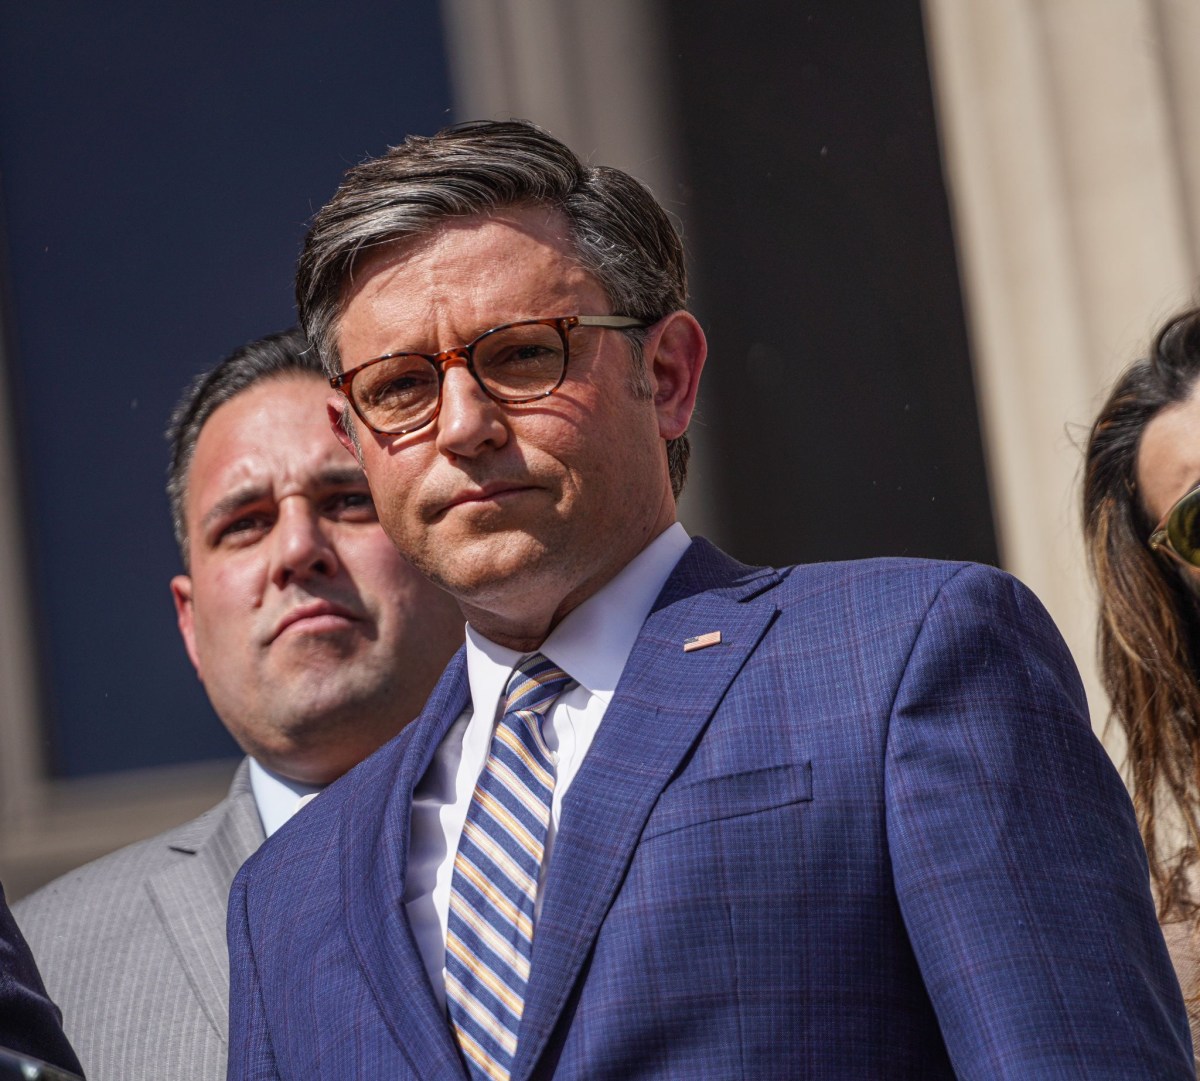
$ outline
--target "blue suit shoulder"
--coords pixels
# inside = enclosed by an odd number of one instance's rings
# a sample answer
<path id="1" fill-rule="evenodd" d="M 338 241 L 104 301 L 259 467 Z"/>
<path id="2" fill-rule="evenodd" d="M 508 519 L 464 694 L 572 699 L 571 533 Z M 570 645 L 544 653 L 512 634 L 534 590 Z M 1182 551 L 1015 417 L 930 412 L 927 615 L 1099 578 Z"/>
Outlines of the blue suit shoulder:
<path id="1" fill-rule="evenodd" d="M 882 558 L 789 567 L 780 596 L 781 617 L 806 621 L 812 633 L 814 618 L 824 633 L 841 637 L 863 662 L 878 666 L 890 657 L 901 664 L 896 673 L 913 675 L 915 662 L 926 660 L 933 664 L 933 675 L 951 684 L 958 677 L 969 681 L 993 667 L 1004 669 L 1040 697 L 1052 687 L 1054 696 L 1063 703 L 1062 720 L 1091 729 L 1086 698 L 1075 662 L 1052 619 L 1036 595 L 1013 575 L 986 564 L 900 558 Z M 879 647 L 879 640 L 892 638 L 891 649 Z M 1021 723 L 1026 717 L 1008 717 L 1008 723 Z M 987 711 L 977 714 L 986 723 L 989 718 Z"/>
<path id="2" fill-rule="evenodd" d="M 905 645 L 934 644 L 946 633 L 1002 643 L 992 636 L 998 627 L 1011 633 L 1007 646 L 1014 655 L 1039 654 L 1050 657 L 1057 681 L 1064 678 L 1079 709 L 1086 710 L 1075 666 L 1053 621 L 1032 591 L 1013 576 L 993 566 L 970 562 L 894 557 L 800 564 L 778 568 L 748 566 L 737 562 L 705 540 L 697 538 L 659 603 L 674 601 L 702 591 L 726 594 L 748 603 L 773 604 L 779 611 L 777 631 L 802 636 L 807 643 L 826 641 L 851 643 L 864 636 L 875 643 L 875 650 L 854 650 L 874 666 L 887 658 L 901 660 Z M 986 624 L 986 634 L 977 633 Z"/>
<path id="3" fill-rule="evenodd" d="M 988 564 L 907 557 L 878 557 L 838 561 L 814 562 L 774 567 L 743 564 L 702 537 L 696 537 L 663 594 L 668 601 L 684 594 L 708 590 L 759 593 L 779 588 L 780 596 L 800 599 L 850 591 L 851 596 L 861 592 L 879 604 L 920 607 L 951 581 L 960 578 L 968 591 L 999 592 L 1014 590 L 1038 603 L 1029 589 L 1008 573 Z"/>
<path id="4" fill-rule="evenodd" d="M 779 569 L 785 595 L 798 597 L 816 596 L 830 592 L 843 592 L 852 600 L 870 602 L 875 608 L 896 608 L 920 611 L 928 607 L 944 589 L 951 588 L 956 600 L 960 589 L 962 597 L 999 598 L 1009 593 L 1026 597 L 1040 607 L 1032 592 L 1017 579 L 996 567 L 980 563 L 901 557 L 879 557 L 853 560 L 799 564 Z"/>
<path id="5" fill-rule="evenodd" d="M 792 595 L 816 594 L 822 591 L 844 591 L 854 615 L 864 609 L 869 613 L 907 612 L 923 614 L 936 603 L 977 611 L 1013 607 L 1035 624 L 1049 622 L 1049 617 L 1037 596 L 1017 578 L 993 566 L 970 562 L 904 558 L 875 558 L 859 560 L 801 565 L 785 569 L 786 585 Z"/>
<path id="6" fill-rule="evenodd" d="M 360 790 L 389 785 L 410 736 L 410 724 L 380 749 L 323 790 L 282 826 L 243 865 L 237 879 L 248 881 L 269 870 L 273 883 L 303 881 L 312 875 L 314 863 L 336 857 L 336 835 L 341 829 L 345 816 L 352 813 L 356 795 Z"/>

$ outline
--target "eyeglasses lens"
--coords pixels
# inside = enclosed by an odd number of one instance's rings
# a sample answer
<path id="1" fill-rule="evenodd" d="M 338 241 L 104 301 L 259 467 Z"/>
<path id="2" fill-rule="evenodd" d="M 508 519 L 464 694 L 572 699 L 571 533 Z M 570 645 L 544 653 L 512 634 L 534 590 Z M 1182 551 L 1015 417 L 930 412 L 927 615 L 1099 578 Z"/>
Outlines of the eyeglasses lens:
<path id="1" fill-rule="evenodd" d="M 498 398 L 509 401 L 530 400 L 555 389 L 561 380 L 565 364 L 565 351 L 563 339 L 556 327 L 539 324 L 527 324 L 497 329 L 476 342 L 473 359 L 476 372 L 487 389 Z"/>
<path id="2" fill-rule="evenodd" d="M 437 407 L 439 392 L 438 370 L 425 357 L 414 354 L 399 354 L 375 364 L 359 373 L 353 384 L 353 392 L 358 406 L 368 423 L 380 431 L 399 430 L 419 425 L 431 416 Z"/>
<path id="3" fill-rule="evenodd" d="M 1174 508 L 1166 524 L 1166 530 L 1172 547 L 1178 555 L 1192 565 L 1200 566 L 1200 488 L 1187 496 Z"/>
<path id="4" fill-rule="evenodd" d="M 529 401 L 555 391 L 563 378 L 566 362 L 565 340 L 555 325 L 529 324 L 499 327 L 476 340 L 470 348 L 473 370 L 491 397 L 506 402 Z M 351 388 L 357 406 L 369 424 L 381 432 L 409 431 L 426 423 L 437 412 L 440 390 L 439 371 L 433 362 L 421 354 L 398 354 L 372 364 L 357 375 Z"/>

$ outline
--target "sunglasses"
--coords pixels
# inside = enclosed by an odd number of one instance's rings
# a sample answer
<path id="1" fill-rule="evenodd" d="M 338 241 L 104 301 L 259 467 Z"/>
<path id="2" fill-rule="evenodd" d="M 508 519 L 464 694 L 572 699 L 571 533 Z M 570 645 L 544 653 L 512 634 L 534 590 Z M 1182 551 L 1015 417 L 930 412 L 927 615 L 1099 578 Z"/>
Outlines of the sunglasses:
<path id="1" fill-rule="evenodd" d="M 1184 565 L 1200 568 L 1200 484 L 1173 504 L 1158 524 L 1147 541 L 1151 549 L 1162 552 Z"/>

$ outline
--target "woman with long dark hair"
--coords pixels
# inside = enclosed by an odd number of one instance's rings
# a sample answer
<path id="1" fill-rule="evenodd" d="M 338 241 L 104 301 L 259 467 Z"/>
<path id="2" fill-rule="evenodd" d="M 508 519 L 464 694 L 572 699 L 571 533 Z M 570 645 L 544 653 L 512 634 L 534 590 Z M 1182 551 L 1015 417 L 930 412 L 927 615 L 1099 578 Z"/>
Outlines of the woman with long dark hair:
<path id="1" fill-rule="evenodd" d="M 1133 365 L 1119 378 L 1092 429 L 1087 447 L 1083 492 L 1083 517 L 1090 564 L 1100 594 L 1099 653 L 1102 677 L 1114 714 L 1125 732 L 1134 801 L 1147 852 L 1160 915 L 1193 1020 L 1193 1037 L 1200 1046 L 1200 773 L 1200 308 L 1172 319 L 1158 334 L 1148 358 Z"/>

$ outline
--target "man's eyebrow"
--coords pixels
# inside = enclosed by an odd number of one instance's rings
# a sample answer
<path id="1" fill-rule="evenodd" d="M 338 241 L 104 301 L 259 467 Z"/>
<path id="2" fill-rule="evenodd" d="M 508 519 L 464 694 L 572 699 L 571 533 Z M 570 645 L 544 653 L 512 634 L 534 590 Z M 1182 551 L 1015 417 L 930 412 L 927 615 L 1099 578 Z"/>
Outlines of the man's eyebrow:
<path id="1" fill-rule="evenodd" d="M 246 506 L 268 498 L 268 487 L 260 484 L 248 484 L 233 490 L 216 501 L 202 517 L 201 528 L 206 531 L 216 522 Z M 314 479 L 316 486 L 322 488 L 367 487 L 367 481 L 364 472 L 354 465 L 329 469 L 321 472 Z"/>
<path id="2" fill-rule="evenodd" d="M 360 468 L 353 466 L 331 469 L 323 472 L 317 477 L 318 481 L 322 486 L 333 487 L 365 486 L 367 482 L 364 472 Z"/>
<path id="3" fill-rule="evenodd" d="M 267 491 L 265 485 L 243 485 L 228 493 L 215 502 L 203 516 L 200 523 L 202 532 L 206 532 L 218 521 L 242 508 L 265 498 Z"/>

